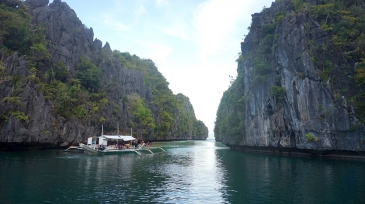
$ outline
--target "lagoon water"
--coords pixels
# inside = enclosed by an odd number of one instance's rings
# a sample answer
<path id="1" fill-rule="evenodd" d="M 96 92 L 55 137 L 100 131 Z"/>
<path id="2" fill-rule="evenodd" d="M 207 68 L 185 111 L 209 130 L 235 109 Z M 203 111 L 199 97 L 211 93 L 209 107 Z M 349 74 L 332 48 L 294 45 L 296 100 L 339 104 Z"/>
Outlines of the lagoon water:
<path id="1" fill-rule="evenodd" d="M 154 143 L 168 150 L 164 153 L 160 154 L 140 156 L 132 154 L 123 155 L 119 154 L 98 156 L 91 156 L 86 154 L 66 153 L 61 150 L 27 151 L 17 152 L 0 152 L 0 203 L 297 203 L 365 203 L 365 161 L 331 160 L 313 158 L 283 157 L 271 155 L 254 154 L 231 151 L 223 145 L 212 140 L 206 141 L 182 141 L 178 142 Z"/>

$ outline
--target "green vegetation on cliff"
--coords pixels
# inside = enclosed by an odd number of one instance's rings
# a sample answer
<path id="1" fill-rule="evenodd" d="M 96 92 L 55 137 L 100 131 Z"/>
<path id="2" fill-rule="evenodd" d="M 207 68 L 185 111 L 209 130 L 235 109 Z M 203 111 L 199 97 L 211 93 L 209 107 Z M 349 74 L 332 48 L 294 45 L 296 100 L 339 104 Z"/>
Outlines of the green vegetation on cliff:
<path id="1" fill-rule="evenodd" d="M 189 98 L 180 93 L 181 94 L 177 94 L 176 101 L 176 113 L 179 117 L 179 125 L 175 128 L 177 128 L 177 133 L 180 135 L 190 135 L 189 131 L 193 131 L 191 133 L 193 138 L 198 138 L 202 135 L 205 135 L 207 130 L 204 123 L 201 121 L 196 119 L 195 116 L 194 110 L 189 101 Z"/>
<path id="2" fill-rule="evenodd" d="M 27 12 L 26 8 L 22 2 L 18 1 L 0 1 L 0 86 L 2 82 L 8 82 L 13 83 L 14 90 L 14 94 L 11 96 L 4 96 L 1 101 L 4 104 L 9 106 L 13 109 L 7 113 L 2 115 L 1 118 L 2 121 L 7 121 L 10 116 L 13 116 L 20 119 L 24 121 L 28 121 L 28 116 L 24 115 L 26 114 L 20 110 L 22 106 L 20 99 L 20 97 L 16 95 L 19 94 L 21 90 L 20 85 L 23 79 L 18 76 L 9 76 L 7 73 L 3 63 L 4 58 L 14 52 L 17 51 L 22 54 L 28 54 L 33 41 L 34 42 L 36 40 L 32 34 L 30 21 L 31 17 Z"/>
<path id="3" fill-rule="evenodd" d="M 345 90 L 340 90 L 338 94 L 347 96 L 351 98 L 357 108 L 357 114 L 365 123 L 365 78 L 364 74 L 365 66 L 365 9 L 364 2 L 356 0 L 352 1 L 336 0 L 320 0 L 317 5 L 310 5 L 309 2 L 302 0 L 295 0 L 296 4 L 301 5 L 301 8 L 307 8 L 298 12 L 308 12 L 316 21 L 320 23 L 321 28 L 327 32 L 330 40 L 313 48 L 317 51 L 326 51 L 335 54 L 339 54 L 349 63 L 348 67 L 339 69 L 334 67 L 330 61 L 321 59 L 314 59 L 318 67 L 323 67 L 322 72 L 323 72 L 322 77 L 332 79 L 333 83 L 336 83 L 336 80 L 341 80 L 338 76 L 339 71 L 349 75 L 353 75 L 353 78 L 358 87 L 358 91 L 349 93 Z M 352 65 L 355 64 L 355 73 L 352 73 Z M 327 49 L 333 45 L 334 45 L 334 49 Z M 296 8 L 299 10 L 297 5 Z"/>
<path id="4" fill-rule="evenodd" d="M 261 13 L 252 15 L 252 22 L 245 40 L 241 45 L 241 54 L 238 59 L 237 78 L 223 95 L 217 113 L 214 132 L 216 140 L 223 140 L 230 144 L 244 144 L 257 145 L 257 140 L 263 145 L 280 146 L 283 141 L 281 137 L 285 137 L 284 144 L 296 146 L 309 133 L 305 131 L 310 127 L 297 125 L 300 123 L 304 124 L 318 119 L 324 128 L 328 124 L 343 125 L 334 116 L 336 111 L 345 108 L 351 120 L 349 126 L 361 127 L 365 121 L 365 1 L 325 0 L 313 1 L 307 0 L 277 0 L 271 8 L 264 8 Z M 307 92 L 308 82 L 326 91 L 317 95 Z M 317 110 L 311 107 L 303 111 L 303 105 L 309 104 L 313 101 L 302 103 L 306 100 L 316 100 L 314 104 L 319 103 Z M 340 127 L 341 131 L 345 130 L 354 133 L 356 128 Z M 323 99 L 322 93 L 332 100 Z M 247 121 L 251 117 L 256 121 Z M 312 114 L 309 118 L 307 110 Z M 330 134 L 336 134 L 336 129 Z M 247 116 L 246 111 L 252 114 Z M 245 135 L 247 133 L 256 135 Z M 291 121 L 295 118 L 295 122 Z"/>
<path id="5" fill-rule="evenodd" d="M 3 60 L 4 55 L 12 52 L 17 51 L 23 54 L 27 53 L 29 49 L 31 34 L 31 26 L 30 21 L 31 17 L 27 12 L 23 3 L 19 1 L 0 1 L 0 47 L 1 59 Z"/>
<path id="6" fill-rule="evenodd" d="M 214 132 L 216 140 L 220 141 L 224 138 L 233 141 L 239 141 L 245 134 L 245 107 L 246 105 L 245 100 L 246 100 L 242 93 L 244 91 L 241 89 L 243 82 L 243 78 L 240 73 L 239 73 L 237 78 L 233 81 L 231 81 L 231 85 L 229 89 L 225 91 L 222 98 L 217 111 L 217 116 L 216 118 Z M 237 63 L 240 65 L 239 58 Z"/>
<path id="7" fill-rule="evenodd" d="M 74 120 L 79 121 L 86 125 L 90 123 L 94 125 L 104 121 L 114 125 L 117 120 L 123 119 L 126 126 L 131 127 L 144 136 L 154 135 L 154 139 L 173 139 L 173 137 L 186 137 L 190 135 L 197 138 L 203 138 L 208 133 L 204 124 L 196 119 L 192 108 L 186 108 L 186 103 L 190 104 L 189 100 L 181 94 L 175 96 L 168 87 L 169 83 L 159 71 L 153 61 L 149 59 L 142 59 L 126 52 L 112 51 L 108 45 L 91 54 L 81 56 L 77 61 L 75 66 L 65 65 L 66 61 L 58 61 L 52 55 L 57 45 L 45 36 L 48 32 L 42 24 L 38 25 L 31 24 L 31 16 L 26 5 L 23 1 L 0 1 L 0 83 L 2 90 L 9 86 L 13 88 L 10 96 L 0 97 L 0 106 L 5 107 L 0 120 L 6 123 L 12 116 L 20 119 L 25 123 L 32 120 L 32 115 L 26 115 L 26 108 L 22 107 L 21 94 L 26 83 L 36 83 L 51 107 L 51 113 L 54 118 L 61 116 L 68 120 Z M 118 74 L 123 73 L 120 79 L 127 73 L 134 75 L 133 77 L 143 80 L 129 82 L 129 86 L 141 87 L 147 93 L 141 92 L 137 93 L 125 91 L 123 87 L 126 81 L 111 81 L 105 73 L 109 67 L 118 67 Z M 15 53 L 27 62 L 28 70 L 19 74 L 9 74 L 3 62 Z M 122 96 L 116 98 L 110 87 L 119 87 L 115 91 Z M 113 121 L 109 120 L 114 117 Z"/>
<path id="8" fill-rule="evenodd" d="M 145 101 L 142 99 L 137 95 L 131 95 L 129 98 L 130 107 L 130 111 L 134 114 L 136 124 L 133 125 L 135 128 L 138 124 L 140 127 L 144 127 L 144 133 L 148 133 L 146 131 L 146 128 L 154 129 L 156 127 L 154 118 L 153 117 L 152 112 L 148 107 Z"/>
<path id="9" fill-rule="evenodd" d="M 161 107 L 157 114 L 159 119 L 155 125 L 153 125 L 154 131 L 157 132 L 161 139 L 166 136 L 168 132 L 171 128 L 171 126 L 174 121 L 174 112 L 176 104 L 176 97 L 168 87 L 168 83 L 162 74 L 158 72 L 157 68 L 152 60 L 148 59 L 142 59 L 135 55 L 131 55 L 128 53 L 122 53 L 118 51 L 113 51 L 113 55 L 120 63 L 128 68 L 128 69 L 140 71 L 144 75 L 146 86 L 152 90 L 152 100 L 151 104 L 154 104 Z M 148 127 L 152 129 L 152 126 Z"/>

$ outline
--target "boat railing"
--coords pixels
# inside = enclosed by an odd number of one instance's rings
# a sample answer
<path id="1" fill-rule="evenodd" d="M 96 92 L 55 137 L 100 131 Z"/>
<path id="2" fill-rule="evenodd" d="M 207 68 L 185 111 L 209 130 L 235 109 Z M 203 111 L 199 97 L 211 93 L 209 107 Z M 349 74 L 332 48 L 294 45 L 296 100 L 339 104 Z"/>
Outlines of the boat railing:
<path id="1" fill-rule="evenodd" d="M 119 147 L 115 145 L 109 145 L 105 148 L 108 150 L 119 150 L 134 149 L 138 149 L 133 146 L 129 146 L 123 145 L 125 146 L 119 146 Z"/>
<path id="2" fill-rule="evenodd" d="M 93 144 L 87 144 L 87 148 L 88 147 L 94 150 L 99 150 L 99 151 L 104 149 L 99 146 L 101 145 Z"/>

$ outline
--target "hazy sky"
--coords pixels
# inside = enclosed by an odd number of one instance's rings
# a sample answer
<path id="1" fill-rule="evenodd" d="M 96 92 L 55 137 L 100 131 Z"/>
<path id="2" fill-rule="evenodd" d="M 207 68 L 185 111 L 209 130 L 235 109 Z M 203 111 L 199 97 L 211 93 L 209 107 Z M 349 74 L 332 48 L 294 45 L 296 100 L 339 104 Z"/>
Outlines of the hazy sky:
<path id="1" fill-rule="evenodd" d="M 265 7 L 270 7 L 273 0 L 102 0 L 61 0 L 68 4 L 76 13 L 80 20 L 88 27 L 93 27 L 94 37 L 102 41 L 104 46 L 107 41 L 113 50 L 135 54 L 141 58 L 152 59 L 170 84 L 169 87 L 175 94 L 182 93 L 189 98 L 194 108 L 197 119 L 202 120 L 207 126 L 209 130 L 209 136 L 213 137 L 213 132 L 217 109 L 223 93 L 229 87 L 229 75 L 236 76 L 236 60 L 240 51 L 240 43 L 246 34 L 251 23 L 251 14 L 259 12 Z"/>

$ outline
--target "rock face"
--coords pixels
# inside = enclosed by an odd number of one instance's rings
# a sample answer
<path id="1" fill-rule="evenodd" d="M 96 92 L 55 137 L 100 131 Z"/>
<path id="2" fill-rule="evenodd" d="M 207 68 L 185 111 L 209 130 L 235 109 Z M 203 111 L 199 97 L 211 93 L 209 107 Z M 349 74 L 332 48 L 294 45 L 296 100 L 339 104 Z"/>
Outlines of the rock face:
<path id="1" fill-rule="evenodd" d="M 34 0 L 30 1 L 27 1 L 28 6 L 34 9 L 34 8 L 46 6 L 49 4 L 49 0 Z"/>
<path id="2" fill-rule="evenodd" d="M 26 3 L 32 16 L 32 24 L 45 28 L 46 38 L 49 43 L 48 50 L 51 56 L 49 60 L 43 62 L 42 66 L 36 67 L 39 73 L 48 73 L 52 66 L 60 62 L 65 65 L 71 76 L 75 76 L 78 72 L 77 67 L 82 57 L 95 58 L 102 54 L 106 56 L 108 60 L 100 60 L 96 66 L 101 70 L 100 80 L 108 95 L 108 102 L 102 110 L 94 114 L 90 114 L 83 120 L 71 117 L 62 116 L 55 111 L 55 103 L 43 94 L 43 89 L 33 77 L 27 56 L 21 56 L 16 52 L 2 61 L 6 72 L 6 77 L 0 79 L 0 116 L 2 116 L 0 126 L 0 149 L 15 148 L 48 148 L 71 145 L 86 141 L 87 137 L 101 134 L 101 125 L 100 118 L 104 118 L 104 130 L 115 131 L 118 123 L 122 133 L 130 133 L 130 128 L 134 123 L 133 135 L 148 140 L 207 139 L 208 135 L 208 130 L 202 122 L 196 120 L 193 108 L 188 98 L 180 94 L 176 96 L 176 100 L 184 103 L 184 111 L 175 107 L 172 124 L 163 133 L 164 137 L 158 136 L 162 131 L 147 130 L 139 124 L 135 124 L 135 116 L 130 110 L 127 98 L 132 95 L 136 95 L 144 101 L 152 112 L 152 116 L 157 124 L 161 121 L 159 112 L 163 107 L 156 105 L 153 101 L 154 96 L 150 87 L 146 85 L 144 73 L 137 70 L 129 69 L 119 61 L 112 57 L 112 52 L 107 42 L 102 48 L 102 42 L 94 37 L 92 28 L 86 28 L 78 18 L 75 12 L 65 3 L 60 0 L 55 0 L 50 5 L 48 0 L 28 0 Z M 183 123 L 185 116 L 189 117 L 188 121 Z M 154 67 L 154 72 L 158 73 L 158 69 Z"/>
<path id="3" fill-rule="evenodd" d="M 206 138 L 199 136 L 202 135 L 206 135 L 209 131 L 202 121 L 197 122 L 193 122 L 195 117 L 195 115 L 193 107 L 188 97 L 187 97 L 182 94 L 178 94 L 177 96 L 177 100 L 180 105 L 181 109 L 180 110 L 176 110 L 176 115 L 177 121 L 174 125 L 173 129 L 175 130 L 173 136 L 172 134 L 172 138 L 175 138 L 183 136 L 182 140 L 183 139 L 191 139 L 190 135 L 191 135 L 198 140 L 205 140 Z"/>
<path id="4" fill-rule="evenodd" d="M 59 0 L 56 0 L 48 6 L 46 5 L 40 7 L 36 7 L 30 11 L 33 17 L 32 20 L 32 24 L 45 26 L 46 28 L 47 39 L 51 41 L 54 46 L 51 52 L 52 60 L 54 62 L 60 61 L 65 63 L 69 69 L 75 68 L 78 63 L 81 56 L 92 56 L 93 53 L 91 49 L 94 49 L 94 54 L 100 52 L 102 43 L 98 39 L 93 40 L 94 36 L 92 28 L 86 28 L 78 18 L 75 12 L 65 3 Z M 27 2 L 32 5 L 32 2 L 39 2 L 32 0 Z"/>
<path id="5" fill-rule="evenodd" d="M 238 60 L 238 75 L 236 80 L 226 92 L 223 97 L 218 111 L 215 129 L 215 139 L 233 148 L 241 148 L 245 149 L 256 148 L 271 149 L 283 151 L 314 152 L 321 154 L 336 151 L 365 152 L 365 135 L 364 120 L 359 119 L 359 111 L 351 100 L 357 94 L 361 94 L 361 90 L 355 83 L 354 76 L 356 72 L 357 59 L 345 59 L 339 52 L 329 52 L 335 49 L 330 36 L 313 17 L 311 13 L 304 11 L 298 12 L 291 1 L 277 1 L 269 8 L 265 9 L 260 13 L 253 14 L 250 31 L 241 45 L 242 56 Z M 323 61 L 330 64 L 331 68 L 330 74 L 326 75 Z M 317 5 L 312 0 L 312 6 Z M 320 49 L 327 45 L 326 49 Z"/>

